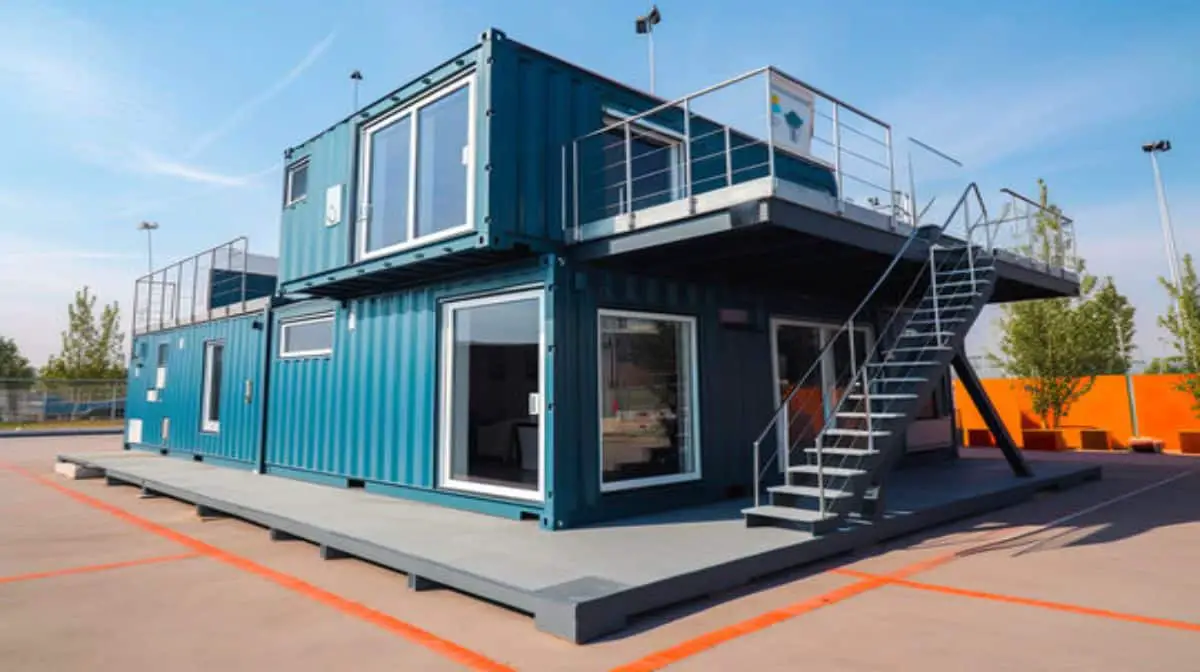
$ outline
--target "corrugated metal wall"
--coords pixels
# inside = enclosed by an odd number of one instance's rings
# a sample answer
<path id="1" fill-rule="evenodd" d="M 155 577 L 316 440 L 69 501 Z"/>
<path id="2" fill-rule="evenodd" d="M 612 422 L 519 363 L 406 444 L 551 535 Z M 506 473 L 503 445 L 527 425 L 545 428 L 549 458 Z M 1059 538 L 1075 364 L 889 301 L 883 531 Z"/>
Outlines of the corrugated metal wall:
<path id="1" fill-rule="evenodd" d="M 310 157 L 307 200 L 283 209 L 280 237 L 279 281 L 283 284 L 349 265 L 354 261 L 351 249 L 358 202 L 355 186 L 357 170 L 357 130 L 361 124 L 410 104 L 416 99 L 477 66 L 483 59 L 484 46 L 476 46 L 417 78 L 363 109 L 358 115 L 339 123 L 312 139 L 291 149 L 289 163 Z M 489 68 L 483 67 L 478 70 L 476 105 L 476 128 L 477 146 L 486 148 L 490 121 L 486 113 Z M 326 188 L 342 184 L 342 216 L 339 224 L 330 227 L 325 224 Z M 477 155 L 476 203 L 487 204 L 486 180 L 482 177 L 488 154 Z M 485 209 L 476 207 L 477 226 L 484 223 Z"/>
<path id="2" fill-rule="evenodd" d="M 445 299 L 545 281 L 545 260 L 532 260 L 529 264 L 482 273 L 473 278 L 432 284 L 424 287 L 356 300 L 336 309 L 333 353 L 323 357 L 281 359 L 272 351 L 267 458 L 268 465 L 368 481 L 423 488 L 432 487 L 436 460 L 439 305 Z M 289 318 L 328 311 L 332 304 L 315 302 L 292 305 L 277 312 L 274 328 Z M 349 330 L 350 310 L 355 314 L 355 330 Z"/>
<path id="3" fill-rule="evenodd" d="M 126 409 L 127 419 L 142 419 L 142 447 L 166 449 L 173 453 L 190 453 L 253 464 L 257 458 L 262 406 L 262 390 L 259 382 L 262 369 L 262 350 L 265 331 L 253 326 L 265 322 L 262 314 L 251 314 L 136 337 L 133 346 L 136 358 L 130 367 L 128 395 Z M 201 432 L 201 404 L 205 342 L 218 341 L 224 343 L 220 415 L 220 430 L 215 433 Z M 158 392 L 158 401 L 148 401 L 148 393 L 155 385 L 158 347 L 161 343 L 168 346 L 166 386 Z M 164 417 L 169 419 L 168 436 L 163 440 L 161 429 Z M 246 381 L 251 381 L 251 399 L 247 401 L 244 394 Z"/>
<path id="4" fill-rule="evenodd" d="M 690 282 L 582 268 L 564 272 L 563 289 L 557 299 L 556 336 L 563 345 L 557 356 L 557 421 L 555 437 L 554 514 L 558 528 L 723 499 L 738 485 L 748 492 L 752 473 L 752 441 L 773 413 L 772 372 L 768 319 L 774 315 L 833 322 L 843 320 L 854 307 L 797 295 L 737 289 L 722 285 Z M 600 492 L 597 310 L 604 308 L 687 315 L 697 318 L 697 332 L 702 481 L 606 493 Z M 720 325 L 717 312 L 723 308 L 748 310 L 752 323 L 745 328 Z"/>

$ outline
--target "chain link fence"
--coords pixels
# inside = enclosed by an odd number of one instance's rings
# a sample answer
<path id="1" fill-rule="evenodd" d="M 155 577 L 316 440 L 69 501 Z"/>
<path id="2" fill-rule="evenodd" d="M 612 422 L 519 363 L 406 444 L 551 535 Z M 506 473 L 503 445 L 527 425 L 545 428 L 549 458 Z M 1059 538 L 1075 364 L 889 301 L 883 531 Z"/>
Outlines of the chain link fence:
<path id="1" fill-rule="evenodd" d="M 126 381 L 122 380 L 0 379 L 0 429 L 11 429 L 15 426 L 84 423 L 121 423 L 125 414 Z"/>

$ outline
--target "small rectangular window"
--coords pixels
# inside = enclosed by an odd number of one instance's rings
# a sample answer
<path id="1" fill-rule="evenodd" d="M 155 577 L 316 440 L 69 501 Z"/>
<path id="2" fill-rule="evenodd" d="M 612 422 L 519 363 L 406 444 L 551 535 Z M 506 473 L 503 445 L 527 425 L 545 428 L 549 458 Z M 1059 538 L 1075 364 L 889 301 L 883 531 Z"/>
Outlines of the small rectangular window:
<path id="1" fill-rule="evenodd" d="M 155 388 L 159 390 L 165 389 L 166 378 L 167 374 L 167 366 L 169 354 L 169 343 L 160 343 L 157 347 L 157 360 Z"/>
<path id="2" fill-rule="evenodd" d="M 319 316 L 309 317 L 282 322 L 280 328 L 280 357 L 305 357 L 327 355 L 332 353 L 334 320 L 333 314 L 324 314 Z"/>
<path id="3" fill-rule="evenodd" d="M 206 432 L 219 432 L 221 391 L 223 368 L 223 342 L 206 342 L 204 350 L 203 383 L 202 402 L 202 430 Z"/>
<path id="4" fill-rule="evenodd" d="M 285 207 L 305 199 L 307 194 L 307 173 L 310 159 L 306 158 L 288 166 L 286 174 L 285 195 Z"/>

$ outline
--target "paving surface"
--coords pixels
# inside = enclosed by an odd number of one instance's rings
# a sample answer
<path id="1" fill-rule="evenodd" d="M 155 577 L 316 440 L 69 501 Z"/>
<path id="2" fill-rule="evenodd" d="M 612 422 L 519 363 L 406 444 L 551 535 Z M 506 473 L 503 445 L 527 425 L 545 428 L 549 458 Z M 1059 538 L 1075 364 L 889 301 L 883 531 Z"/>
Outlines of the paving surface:
<path id="1" fill-rule="evenodd" d="M 903 470 L 892 476 L 887 496 L 888 513 L 877 523 L 852 525 L 820 537 L 776 527 L 747 528 L 740 513 L 751 501 L 734 501 L 618 521 L 605 525 L 548 533 L 528 521 L 509 520 L 395 498 L 135 451 L 118 453 L 69 453 L 59 458 L 103 471 L 108 478 L 205 507 L 201 510 L 226 513 L 313 543 L 407 573 L 410 585 L 450 587 L 534 615 L 537 628 L 580 644 L 624 629 L 632 616 L 750 582 L 770 573 L 797 567 L 910 531 L 1019 502 L 1055 485 L 1066 487 L 1100 475 L 1098 466 L 1063 463 L 1042 464 L 1034 478 L 1016 478 L 1002 460 L 968 460 Z"/>
<path id="2" fill-rule="evenodd" d="M 192 508 L 168 498 L 140 499 L 136 488 L 106 487 L 102 481 L 67 481 L 51 473 L 57 453 L 119 449 L 119 437 L 66 437 L 0 441 L 0 670 L 117 669 L 151 665 L 172 670 L 281 668 L 598 670 L 619 669 L 796 669 L 801 661 L 819 661 L 818 669 L 1079 669 L 1083 670 L 1200 669 L 1200 473 L 1200 459 L 1174 456 L 1077 454 L 1044 458 L 1055 462 L 1103 464 L 1105 479 L 881 546 L 875 549 L 644 617 L 618 636 L 580 647 L 535 631 L 526 616 L 449 591 L 409 592 L 402 575 L 358 560 L 321 561 L 310 543 L 272 543 L 261 528 L 233 519 L 200 519 Z"/>

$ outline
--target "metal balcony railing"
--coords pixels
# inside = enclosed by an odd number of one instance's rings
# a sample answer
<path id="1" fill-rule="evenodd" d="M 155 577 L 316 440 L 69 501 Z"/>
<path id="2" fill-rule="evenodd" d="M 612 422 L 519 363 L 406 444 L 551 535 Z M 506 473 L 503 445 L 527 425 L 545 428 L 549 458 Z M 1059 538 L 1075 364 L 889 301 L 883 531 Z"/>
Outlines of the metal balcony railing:
<path id="1" fill-rule="evenodd" d="M 912 221 L 909 204 L 897 193 L 892 128 L 878 118 L 770 67 L 758 69 L 635 115 L 608 109 L 603 127 L 571 142 L 563 151 L 563 214 L 569 240 L 582 240 L 588 223 L 614 219 L 633 220 L 645 209 L 682 202 L 686 213 L 694 213 L 706 196 L 729 188 L 756 182 L 774 186 L 778 180 L 822 193 L 840 213 L 847 203 L 884 213 L 893 225 L 899 219 Z"/>
<path id="2" fill-rule="evenodd" d="M 136 335 L 240 313 L 254 308 L 249 302 L 274 294 L 277 274 L 276 259 L 249 253 L 247 237 L 239 237 L 231 241 L 209 249 L 138 278 L 135 287 L 132 333 Z"/>

